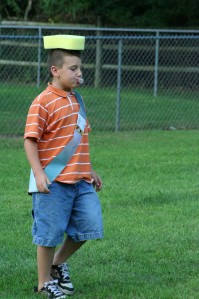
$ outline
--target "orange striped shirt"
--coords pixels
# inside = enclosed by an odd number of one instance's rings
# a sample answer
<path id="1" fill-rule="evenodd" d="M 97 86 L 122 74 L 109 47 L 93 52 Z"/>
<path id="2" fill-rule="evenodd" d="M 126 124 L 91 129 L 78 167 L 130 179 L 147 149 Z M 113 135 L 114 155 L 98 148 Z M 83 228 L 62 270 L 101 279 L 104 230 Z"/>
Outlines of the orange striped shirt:
<path id="1" fill-rule="evenodd" d="M 70 141 L 73 137 L 74 132 L 80 107 L 80 106 L 73 92 L 68 92 L 56 88 L 49 84 L 47 88 L 38 96 L 35 99 L 31 105 L 27 117 L 24 138 L 32 137 L 37 139 L 38 145 L 38 150 L 40 162 L 43 168 L 52 161 L 53 158 L 59 154 L 62 150 Z M 74 183 L 82 179 L 88 182 L 92 182 L 88 135 L 90 128 L 88 121 L 87 121 L 84 133 L 80 143 L 76 151 L 66 166 L 55 180 L 57 181 L 67 183 Z"/>

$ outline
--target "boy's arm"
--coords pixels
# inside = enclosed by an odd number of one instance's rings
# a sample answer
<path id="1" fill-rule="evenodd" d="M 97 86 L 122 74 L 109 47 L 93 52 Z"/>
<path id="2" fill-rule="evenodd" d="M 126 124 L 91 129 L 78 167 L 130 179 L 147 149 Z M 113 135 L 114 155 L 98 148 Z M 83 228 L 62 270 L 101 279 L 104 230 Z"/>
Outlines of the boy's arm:
<path id="1" fill-rule="evenodd" d="M 93 184 L 97 192 L 101 190 L 102 188 L 102 181 L 100 177 L 95 171 L 91 170 L 91 176 L 93 179 Z"/>
<path id="2" fill-rule="evenodd" d="M 27 157 L 32 169 L 36 180 L 36 184 L 39 192 L 49 193 L 48 185 L 51 184 L 48 178 L 44 172 L 42 167 L 40 163 L 38 152 L 38 147 L 36 138 L 26 138 L 24 142 L 24 146 Z"/>

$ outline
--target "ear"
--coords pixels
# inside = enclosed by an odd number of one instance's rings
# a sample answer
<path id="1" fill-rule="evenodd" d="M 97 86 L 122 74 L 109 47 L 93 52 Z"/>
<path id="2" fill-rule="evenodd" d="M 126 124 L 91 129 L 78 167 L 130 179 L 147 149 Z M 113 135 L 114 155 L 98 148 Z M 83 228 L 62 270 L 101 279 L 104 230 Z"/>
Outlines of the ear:
<path id="1" fill-rule="evenodd" d="M 59 69 L 55 66 L 51 66 L 51 72 L 54 78 L 55 77 L 59 77 Z"/>

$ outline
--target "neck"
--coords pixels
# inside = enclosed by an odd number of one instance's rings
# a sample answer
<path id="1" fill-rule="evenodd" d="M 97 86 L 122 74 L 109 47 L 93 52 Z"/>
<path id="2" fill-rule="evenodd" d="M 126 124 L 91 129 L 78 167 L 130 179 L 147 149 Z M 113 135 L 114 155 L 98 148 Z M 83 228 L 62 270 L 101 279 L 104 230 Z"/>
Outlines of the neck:
<path id="1" fill-rule="evenodd" d="M 68 87 L 64 88 L 63 89 L 63 85 L 62 87 L 59 82 L 56 80 L 52 79 L 51 85 L 56 88 L 62 90 L 66 91 L 67 92 L 71 92 L 71 88 L 66 88 Z"/>

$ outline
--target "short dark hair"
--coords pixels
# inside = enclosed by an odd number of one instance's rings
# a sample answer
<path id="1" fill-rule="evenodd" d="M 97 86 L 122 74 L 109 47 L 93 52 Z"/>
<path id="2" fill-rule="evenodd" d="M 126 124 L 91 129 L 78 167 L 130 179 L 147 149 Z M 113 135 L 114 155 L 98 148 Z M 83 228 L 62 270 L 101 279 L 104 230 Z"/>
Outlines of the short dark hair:
<path id="1" fill-rule="evenodd" d="M 81 51 L 77 50 L 73 50 L 57 49 L 53 49 L 49 51 L 48 56 L 47 62 L 49 74 L 52 76 L 51 71 L 51 67 L 53 66 L 57 66 L 55 67 L 61 68 L 63 66 L 64 62 L 64 57 L 67 56 L 76 56 L 80 58 L 81 58 Z"/>

